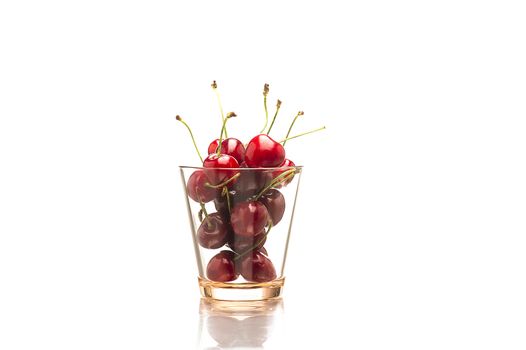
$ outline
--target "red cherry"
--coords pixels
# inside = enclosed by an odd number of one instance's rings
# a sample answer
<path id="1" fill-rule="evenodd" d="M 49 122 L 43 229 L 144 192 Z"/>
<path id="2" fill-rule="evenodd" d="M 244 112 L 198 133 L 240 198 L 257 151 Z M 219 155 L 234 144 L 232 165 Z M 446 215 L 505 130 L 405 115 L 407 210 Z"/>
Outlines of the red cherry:
<path id="1" fill-rule="evenodd" d="M 223 154 L 218 155 L 215 153 L 211 153 L 203 162 L 204 171 L 210 181 L 211 185 L 217 185 L 224 182 L 232 177 L 239 172 L 236 170 L 231 170 L 228 168 L 239 168 L 239 164 L 235 158 L 229 155 Z M 232 181 L 229 185 L 233 185 Z M 221 169 L 214 169 L 216 168 L 223 168 Z"/>
<path id="2" fill-rule="evenodd" d="M 255 201 L 247 201 L 235 204 L 231 212 L 231 217 L 230 219 L 232 227 L 235 233 L 241 236 L 252 237 L 256 235 L 262 231 L 268 222 L 269 216 L 267 209 L 262 203 Z"/>
<path id="3" fill-rule="evenodd" d="M 264 204 L 267 209 L 271 219 L 274 226 L 280 222 L 283 217 L 285 210 L 285 199 L 282 193 L 276 189 L 270 189 L 264 193 L 259 199 L 260 202 Z"/>
<path id="4" fill-rule="evenodd" d="M 205 218 L 199 227 L 197 231 L 197 238 L 200 245 L 205 248 L 212 249 L 216 249 L 221 247 L 227 242 L 229 237 L 228 232 L 228 226 L 219 213 L 212 213 Z"/>
<path id="5" fill-rule="evenodd" d="M 294 167 L 296 163 L 286 158 L 280 166 L 280 168 L 285 168 L 282 170 L 277 170 L 272 172 L 272 177 L 275 178 L 284 172 L 292 169 L 289 167 Z M 289 178 L 285 181 L 280 183 L 273 187 L 280 188 L 287 185 L 293 180 L 294 176 L 295 175 L 288 177 Z"/>
<path id="6" fill-rule="evenodd" d="M 240 165 L 244 161 L 245 153 L 245 148 L 242 142 L 235 138 L 226 138 L 221 143 L 221 154 L 227 154 L 234 157 Z M 216 139 L 209 145 L 208 150 L 209 154 L 217 152 L 217 148 L 220 140 Z"/>
<path id="7" fill-rule="evenodd" d="M 271 179 L 271 174 L 267 171 L 262 170 L 264 169 L 251 169 L 253 170 L 240 171 L 240 176 L 236 179 L 236 183 L 233 185 L 233 189 L 240 194 L 246 196 L 247 198 L 258 193 L 269 183 Z"/>
<path id="8" fill-rule="evenodd" d="M 234 253 L 231 251 L 224 250 L 212 257 L 207 266 L 206 273 L 209 280 L 220 282 L 227 282 L 235 280 L 239 275 L 239 274 L 236 270 L 234 258 Z"/>
<path id="9" fill-rule="evenodd" d="M 245 157 L 245 161 L 248 166 L 252 168 L 257 167 L 277 167 L 281 165 L 285 158 L 285 150 L 282 145 L 274 140 L 266 134 L 260 134 L 251 139 L 246 148 Z"/>
<path id="10" fill-rule="evenodd" d="M 219 144 L 219 139 L 214 139 L 216 140 L 212 141 L 208 147 L 208 154 L 211 154 L 216 152 Z"/>
<path id="11" fill-rule="evenodd" d="M 262 248 L 266 241 L 266 234 L 265 230 L 264 230 L 254 236 L 250 237 L 240 236 L 235 234 L 231 235 L 229 240 L 228 245 L 234 252 L 238 254 L 242 254 L 246 252 L 250 249 L 251 250 L 257 250 Z"/>
<path id="12" fill-rule="evenodd" d="M 240 266 L 240 272 L 243 277 L 248 281 L 255 282 L 268 282 L 274 280 L 276 277 L 276 271 L 274 266 L 270 259 L 264 255 L 261 251 L 255 251 L 242 258 Z"/>
<path id="13" fill-rule="evenodd" d="M 217 193 L 216 189 L 205 186 L 210 181 L 202 170 L 196 170 L 189 178 L 187 182 L 187 188 L 188 196 L 195 201 L 198 202 L 206 203 L 214 199 Z"/>

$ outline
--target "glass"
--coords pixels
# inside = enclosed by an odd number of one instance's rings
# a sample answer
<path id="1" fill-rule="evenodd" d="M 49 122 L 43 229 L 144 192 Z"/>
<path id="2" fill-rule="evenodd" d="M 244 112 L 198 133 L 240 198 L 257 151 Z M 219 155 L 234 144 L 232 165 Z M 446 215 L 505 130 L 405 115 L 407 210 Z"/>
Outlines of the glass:
<path id="1" fill-rule="evenodd" d="M 284 271 L 290 234 L 302 167 L 260 168 L 204 168 L 180 166 L 199 275 L 198 280 L 202 297 L 229 301 L 260 300 L 276 298 L 281 295 L 285 277 Z"/>

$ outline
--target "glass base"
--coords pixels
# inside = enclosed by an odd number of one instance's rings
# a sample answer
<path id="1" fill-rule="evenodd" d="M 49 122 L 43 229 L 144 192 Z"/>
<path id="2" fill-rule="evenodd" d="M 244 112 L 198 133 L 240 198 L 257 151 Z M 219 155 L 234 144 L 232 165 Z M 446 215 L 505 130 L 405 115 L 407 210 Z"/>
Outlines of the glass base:
<path id="1" fill-rule="evenodd" d="M 225 283 L 212 281 L 199 277 L 198 280 L 202 297 L 209 299 L 228 301 L 251 301 L 266 300 L 278 298 L 281 296 L 284 283 L 284 278 L 274 280 L 274 281 L 262 283 Z"/>

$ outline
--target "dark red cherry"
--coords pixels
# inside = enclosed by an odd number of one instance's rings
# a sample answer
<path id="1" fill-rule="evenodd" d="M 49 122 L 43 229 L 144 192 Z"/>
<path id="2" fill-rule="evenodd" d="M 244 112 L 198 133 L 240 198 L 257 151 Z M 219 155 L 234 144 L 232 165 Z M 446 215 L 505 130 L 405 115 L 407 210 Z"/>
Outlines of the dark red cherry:
<path id="1" fill-rule="evenodd" d="M 239 275 L 236 269 L 234 258 L 235 254 L 231 251 L 224 250 L 212 257 L 207 266 L 206 271 L 207 278 L 210 280 L 220 282 L 227 282 L 235 280 Z"/>
<path id="2" fill-rule="evenodd" d="M 281 165 L 285 158 L 285 148 L 266 134 L 260 134 L 251 139 L 246 148 L 245 155 L 245 161 L 248 166 L 252 168 L 261 167 L 277 167 Z"/>
<path id="3" fill-rule="evenodd" d="M 227 154 L 234 157 L 240 165 L 244 161 L 245 153 L 245 148 L 242 142 L 235 138 L 226 138 L 221 143 L 221 154 Z M 209 154 L 217 152 L 217 148 L 219 143 L 219 139 L 215 139 L 209 146 L 208 150 Z"/>
<path id="4" fill-rule="evenodd" d="M 264 255 L 261 251 L 255 251 L 254 252 L 247 254 L 247 256 L 243 257 L 240 266 L 240 272 L 243 277 L 248 281 L 255 282 L 268 282 L 274 280 L 276 277 L 276 271 L 274 266 L 270 259 Z"/>
<path id="5" fill-rule="evenodd" d="M 270 183 L 271 175 L 268 171 L 260 169 L 253 169 L 249 170 L 244 170 L 240 171 L 240 175 L 237 179 L 235 184 L 233 185 L 233 189 L 240 194 L 244 194 L 247 198 L 258 193 L 265 187 L 267 183 Z"/>
<path id="6" fill-rule="evenodd" d="M 214 199 L 218 191 L 205 185 L 210 181 L 202 170 L 196 170 L 189 178 L 187 184 L 187 189 L 188 195 L 193 201 L 199 202 L 206 203 Z"/>
<path id="7" fill-rule="evenodd" d="M 217 155 L 216 153 L 211 153 L 203 162 L 204 171 L 210 181 L 211 185 L 217 185 L 222 183 L 229 179 L 238 173 L 238 170 L 232 170 L 229 168 L 239 168 L 239 164 L 235 158 L 231 156 L 224 154 Z M 228 185 L 230 186 L 234 183 L 232 182 Z"/>
<path id="8" fill-rule="evenodd" d="M 272 172 L 272 177 L 275 178 L 277 177 L 284 172 L 288 170 L 292 170 L 291 166 L 292 167 L 296 166 L 294 162 L 286 158 L 280 166 L 280 168 L 284 168 L 281 170 L 276 170 Z M 273 187 L 280 188 L 287 185 L 293 180 L 294 176 L 295 175 L 288 177 L 290 176 L 286 175 L 287 179 L 286 181 L 280 183 Z"/>
<path id="9" fill-rule="evenodd" d="M 285 210 L 285 199 L 282 193 L 276 189 L 270 189 L 264 193 L 259 199 L 260 202 L 264 204 L 267 209 L 273 224 L 276 225 L 280 222 L 283 217 Z"/>
<path id="10" fill-rule="evenodd" d="M 261 203 L 257 201 L 247 201 L 235 204 L 232 210 L 230 219 L 233 230 L 238 235 L 248 237 L 253 237 L 262 231 L 266 225 L 269 219 L 269 215 L 265 206 Z"/>
<path id="11" fill-rule="evenodd" d="M 234 252 L 238 254 L 242 254 L 250 250 L 257 250 L 262 248 L 266 241 L 266 234 L 265 230 L 264 230 L 254 236 L 248 237 L 238 235 L 234 234 L 230 236 L 229 240 L 228 245 Z"/>
<path id="12" fill-rule="evenodd" d="M 208 147 L 208 154 L 211 154 L 216 152 L 219 144 L 219 139 L 216 139 L 210 143 Z"/>
<path id="13" fill-rule="evenodd" d="M 228 225 L 219 213 L 212 213 L 205 218 L 199 227 L 197 231 L 197 238 L 200 245 L 205 248 L 212 249 L 216 249 L 221 247 L 227 242 L 229 238 L 228 231 Z"/>

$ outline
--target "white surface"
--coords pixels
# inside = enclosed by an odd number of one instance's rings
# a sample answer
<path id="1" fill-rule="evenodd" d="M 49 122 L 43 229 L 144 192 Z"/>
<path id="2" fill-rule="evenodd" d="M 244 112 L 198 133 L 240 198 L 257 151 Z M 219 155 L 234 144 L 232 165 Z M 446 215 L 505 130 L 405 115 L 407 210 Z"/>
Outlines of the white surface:
<path id="1" fill-rule="evenodd" d="M 185 131 L 172 117 L 180 113 L 195 129 L 202 151 L 219 130 L 219 113 L 209 83 L 218 79 L 226 110 L 235 110 L 240 117 L 230 123 L 230 134 L 246 138 L 263 127 L 261 88 L 266 81 L 271 84 L 270 105 L 278 97 L 284 101 L 275 135 L 282 135 L 298 108 L 306 112 L 294 129 L 299 132 L 327 124 L 326 132 L 289 142 L 287 154 L 305 168 L 288 263 L 282 328 L 271 334 L 265 348 L 385 349 L 522 349 L 526 346 L 525 223 L 526 195 L 525 141 L 526 95 L 525 11 L 520 1 L 375 1 L 343 3 L 210 1 L 183 5 L 170 1 L 127 2 L 111 1 L 3 1 L 0 6 L 0 349 L 187 349 L 198 343 L 199 303 L 195 265 L 177 165 L 197 163 Z"/>

